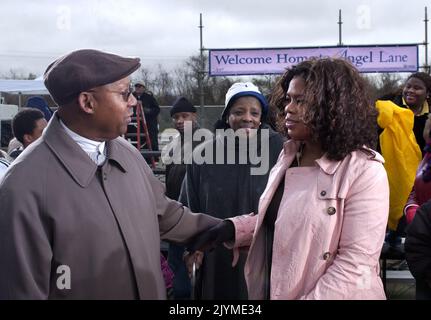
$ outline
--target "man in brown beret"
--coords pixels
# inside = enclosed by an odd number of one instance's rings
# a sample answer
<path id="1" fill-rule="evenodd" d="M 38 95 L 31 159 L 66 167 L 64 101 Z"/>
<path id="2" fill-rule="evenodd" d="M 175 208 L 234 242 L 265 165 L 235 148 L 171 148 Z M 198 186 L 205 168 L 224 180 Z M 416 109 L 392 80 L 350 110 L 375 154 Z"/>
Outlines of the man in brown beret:
<path id="1" fill-rule="evenodd" d="M 188 241 L 195 234 L 217 224 L 217 219 L 201 214 L 193 214 L 179 203 L 164 196 L 164 187 L 154 176 L 140 153 L 121 137 L 126 131 L 136 99 L 131 93 L 129 75 L 140 67 L 139 59 L 123 57 L 95 50 L 78 50 L 59 58 L 48 67 L 44 75 L 45 84 L 59 108 L 50 121 L 41 138 L 24 150 L 18 161 L 11 166 L 0 187 L 0 299 L 164 299 L 166 295 L 160 265 L 160 238 L 180 243 Z"/>

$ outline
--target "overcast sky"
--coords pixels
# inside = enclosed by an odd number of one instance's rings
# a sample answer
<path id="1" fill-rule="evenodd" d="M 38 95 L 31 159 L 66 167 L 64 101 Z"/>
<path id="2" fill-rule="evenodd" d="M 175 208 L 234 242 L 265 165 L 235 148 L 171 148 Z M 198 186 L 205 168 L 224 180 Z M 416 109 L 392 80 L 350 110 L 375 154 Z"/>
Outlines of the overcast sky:
<path id="1" fill-rule="evenodd" d="M 347 45 L 360 44 L 385 44 L 422 43 L 424 39 L 424 8 L 430 2 L 419 0 L 342 0 L 146 0 L 37 0 L 0 0 L 0 74 L 6 74 L 12 69 L 17 72 L 42 74 L 48 64 L 58 56 L 79 48 L 92 48 L 110 51 L 119 54 L 140 57 L 144 66 L 152 68 L 159 63 L 170 69 L 190 56 L 199 53 L 199 13 L 203 14 L 204 30 L 203 34 L 204 46 L 208 48 L 288 47 L 305 46 L 338 45 L 338 10 L 342 8 L 343 20 L 343 43 Z M 421 61 L 424 56 L 424 46 L 419 47 Z"/>

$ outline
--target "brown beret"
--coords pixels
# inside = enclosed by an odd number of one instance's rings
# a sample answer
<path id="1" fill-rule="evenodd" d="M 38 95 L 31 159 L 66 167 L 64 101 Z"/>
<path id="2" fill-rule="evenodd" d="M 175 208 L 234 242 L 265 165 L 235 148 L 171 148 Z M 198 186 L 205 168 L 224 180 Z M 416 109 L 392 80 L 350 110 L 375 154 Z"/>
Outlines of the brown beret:
<path id="1" fill-rule="evenodd" d="M 50 94 L 56 103 L 61 106 L 72 101 L 82 92 L 87 91 L 93 88 L 115 82 L 126 77 L 136 71 L 140 66 L 140 58 L 128 58 L 96 50 L 88 49 L 84 49 L 72 52 L 57 59 L 49 65 L 44 74 L 44 83 Z"/>

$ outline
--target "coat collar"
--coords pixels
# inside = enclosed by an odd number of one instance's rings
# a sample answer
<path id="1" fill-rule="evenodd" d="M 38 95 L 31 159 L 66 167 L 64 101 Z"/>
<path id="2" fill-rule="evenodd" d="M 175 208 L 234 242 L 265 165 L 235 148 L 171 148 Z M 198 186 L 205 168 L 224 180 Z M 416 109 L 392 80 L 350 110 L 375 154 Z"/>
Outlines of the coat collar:
<path id="1" fill-rule="evenodd" d="M 98 168 L 98 167 L 82 149 L 66 132 L 59 122 L 59 118 L 57 112 L 56 112 L 50 121 L 46 129 L 42 135 L 44 141 L 51 150 L 62 163 L 74 180 L 82 187 L 87 187 L 93 178 Z M 107 156 L 105 164 L 110 161 L 113 161 L 119 165 L 120 169 L 124 172 L 126 171 L 127 163 L 124 154 L 120 149 L 120 144 L 117 140 L 118 138 L 107 142 Z"/>
<path id="2" fill-rule="evenodd" d="M 343 160 L 337 161 L 327 159 L 327 154 L 325 153 L 321 158 L 315 160 L 316 164 L 320 167 L 322 171 L 329 175 L 333 175 L 336 172 Z M 299 149 L 300 145 L 300 142 L 292 140 L 287 140 L 284 145 L 284 153 L 286 157 L 288 165 L 290 165 L 294 158 L 296 153 Z M 369 156 L 370 159 L 383 163 L 384 163 L 383 157 L 378 153 L 371 149 L 364 147 L 374 154 Z"/>
<path id="3" fill-rule="evenodd" d="M 326 155 L 325 153 L 321 158 L 316 160 L 316 162 L 319 166 L 325 173 L 329 175 L 333 175 L 337 170 L 343 161 L 344 159 L 339 161 L 329 160 Z M 364 147 L 364 149 L 368 150 L 371 154 L 366 157 L 371 160 L 377 161 L 383 164 L 385 162 L 383 157 L 378 153 L 370 148 Z M 353 156 L 351 152 L 350 157 L 358 157 L 358 155 L 363 151 L 355 151 Z"/>
<path id="4" fill-rule="evenodd" d="M 333 175 L 336 172 L 342 161 L 339 161 L 329 160 L 326 155 L 325 153 L 322 157 L 316 160 L 317 165 L 327 174 L 329 175 Z"/>
<path id="5" fill-rule="evenodd" d="M 330 175 L 334 174 L 340 165 L 342 161 L 337 161 L 329 160 L 326 155 L 325 153 L 321 158 L 315 160 L 316 163 L 325 173 Z M 294 158 L 296 153 L 299 149 L 301 144 L 299 141 L 289 140 L 284 144 L 284 151 L 288 164 L 289 165 L 290 165 Z"/>

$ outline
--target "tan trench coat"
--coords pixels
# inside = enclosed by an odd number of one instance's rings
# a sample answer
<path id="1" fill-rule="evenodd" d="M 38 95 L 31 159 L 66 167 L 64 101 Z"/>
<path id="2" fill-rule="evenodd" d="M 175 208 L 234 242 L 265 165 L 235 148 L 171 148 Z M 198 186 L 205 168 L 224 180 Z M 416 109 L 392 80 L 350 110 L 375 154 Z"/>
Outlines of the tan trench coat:
<path id="1" fill-rule="evenodd" d="M 25 150 L 10 168 L 0 186 L 0 299 L 165 299 L 165 289 L 160 266 L 160 239 L 182 242 L 220 221 L 209 216 L 193 213 L 178 202 L 165 198 L 163 184 L 159 182 L 137 150 L 120 137 L 107 143 L 107 161 L 100 169 L 77 144 L 68 136 L 59 123 L 58 117 L 54 116 L 41 138 Z"/>

